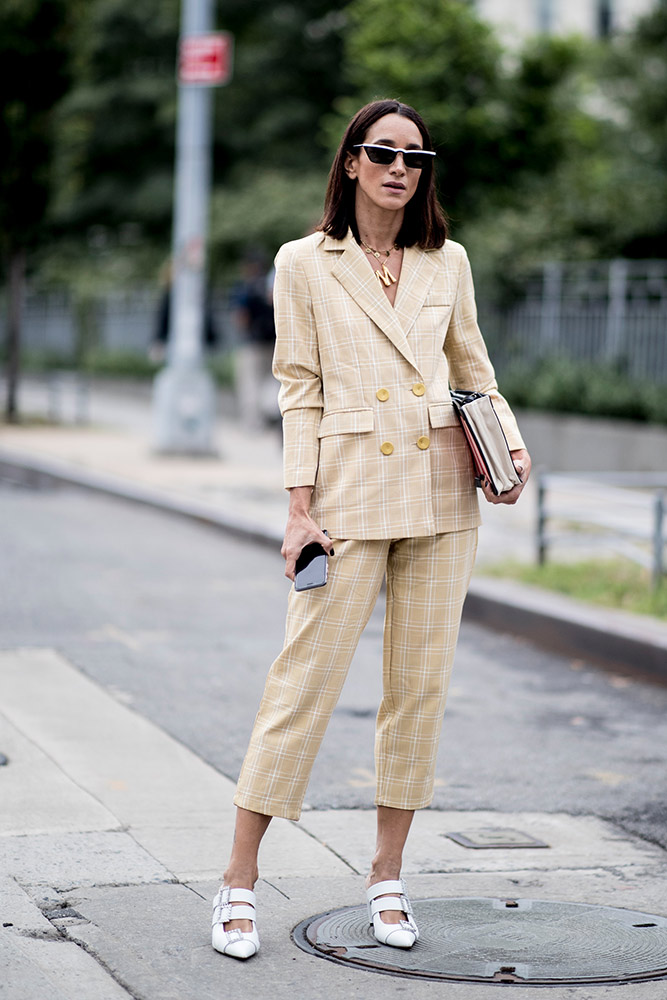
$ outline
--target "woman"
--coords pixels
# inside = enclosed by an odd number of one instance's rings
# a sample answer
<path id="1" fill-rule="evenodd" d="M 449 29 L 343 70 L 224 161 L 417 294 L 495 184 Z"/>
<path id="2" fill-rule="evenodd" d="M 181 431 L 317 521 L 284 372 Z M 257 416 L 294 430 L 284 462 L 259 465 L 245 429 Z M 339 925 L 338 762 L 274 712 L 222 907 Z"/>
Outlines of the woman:
<path id="1" fill-rule="evenodd" d="M 403 850 L 415 809 L 429 805 L 433 792 L 435 760 L 462 607 L 474 562 L 479 514 L 470 456 L 450 400 L 449 387 L 490 393 L 524 484 L 531 464 L 511 411 L 499 392 L 477 323 L 470 267 L 463 247 L 446 239 L 446 223 L 435 196 L 432 146 L 426 126 L 416 110 L 391 99 L 366 104 L 350 122 L 333 163 L 320 231 L 282 247 L 277 256 L 274 299 L 277 335 L 273 374 L 281 381 L 280 403 L 283 416 L 285 485 L 290 493 L 283 553 L 287 578 L 294 580 L 296 559 L 305 545 L 316 541 L 330 554 L 328 583 L 320 589 L 290 593 L 284 648 L 271 668 L 234 799 L 238 808 L 233 849 L 213 911 L 213 948 L 242 959 L 258 951 L 254 893 L 259 845 L 273 815 L 298 820 L 310 771 L 360 636 L 387 575 L 382 702 L 376 728 L 377 845 L 366 884 L 370 918 L 377 940 L 390 946 L 410 948 L 419 935 L 400 875 Z M 515 504 L 523 486 L 496 497 L 484 483 L 488 502 Z"/>

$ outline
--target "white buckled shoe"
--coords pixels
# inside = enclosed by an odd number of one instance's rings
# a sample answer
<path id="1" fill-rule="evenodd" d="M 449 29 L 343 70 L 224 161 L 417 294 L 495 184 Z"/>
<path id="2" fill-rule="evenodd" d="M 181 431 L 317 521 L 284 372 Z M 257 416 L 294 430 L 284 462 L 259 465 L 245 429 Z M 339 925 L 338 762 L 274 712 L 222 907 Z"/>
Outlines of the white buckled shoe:
<path id="1" fill-rule="evenodd" d="M 260 944 L 255 922 L 256 916 L 256 899 L 254 891 L 222 885 L 214 900 L 212 922 L 212 947 L 222 954 L 245 960 L 259 952 Z M 226 930 L 223 925 L 233 919 L 248 919 L 252 921 L 252 931 L 244 932 L 238 929 Z M 246 904 L 233 906 L 234 902 Z"/>
<path id="2" fill-rule="evenodd" d="M 419 931 L 413 917 L 413 910 L 403 880 L 387 880 L 375 884 L 367 890 L 369 917 L 376 938 L 380 943 L 399 948 L 411 948 L 419 936 Z M 381 912 L 387 910 L 399 910 L 405 913 L 407 917 L 397 924 L 385 923 L 381 918 Z"/>

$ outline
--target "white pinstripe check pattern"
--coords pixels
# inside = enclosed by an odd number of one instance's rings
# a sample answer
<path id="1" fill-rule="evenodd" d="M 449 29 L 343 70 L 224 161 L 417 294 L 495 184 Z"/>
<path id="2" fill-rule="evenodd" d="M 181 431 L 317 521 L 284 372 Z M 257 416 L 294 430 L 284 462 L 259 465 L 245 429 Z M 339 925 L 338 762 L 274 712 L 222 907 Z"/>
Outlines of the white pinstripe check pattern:
<path id="1" fill-rule="evenodd" d="M 377 804 L 406 809 L 422 808 L 431 802 L 436 754 L 461 613 L 473 565 L 479 516 L 471 458 L 449 396 L 449 386 L 490 393 L 511 449 L 524 446 L 513 416 L 498 389 L 477 322 L 471 271 L 464 249 L 452 240 L 433 252 L 406 247 L 394 307 L 390 305 L 363 253 L 350 232 L 342 242 L 318 233 L 282 247 L 277 257 L 274 296 L 277 335 L 273 372 L 281 382 L 280 401 L 283 416 L 285 487 L 314 486 L 310 514 L 336 541 L 327 587 L 290 595 L 284 648 L 271 668 L 238 785 L 235 804 L 262 813 L 298 819 L 311 769 L 362 631 L 370 615 L 386 572 L 387 588 L 382 699 L 376 729 Z"/>
<path id="2" fill-rule="evenodd" d="M 260 813 L 298 820 L 312 766 L 332 712 L 335 708 L 360 636 L 377 599 L 385 571 L 387 575 L 387 610 L 385 622 L 383 698 L 379 711 L 376 739 L 377 804 L 406 809 L 422 808 L 430 803 L 433 791 L 435 761 L 462 608 L 474 560 L 477 533 L 476 528 L 433 536 L 395 540 L 334 540 L 336 555 L 331 559 L 327 586 L 316 590 L 290 593 L 284 649 L 271 667 L 237 788 L 235 805 Z"/>
<path id="3" fill-rule="evenodd" d="M 513 415 L 499 391 L 477 322 L 470 266 L 463 247 L 451 241 L 433 252 L 406 247 L 394 309 L 389 303 L 363 253 L 351 234 L 340 242 L 318 233 L 282 247 L 276 259 L 275 307 L 277 336 L 273 372 L 281 383 L 280 402 L 283 415 L 285 487 L 315 485 L 310 513 L 335 536 L 346 538 L 396 538 L 459 530 L 480 524 L 471 459 L 449 397 L 449 386 L 490 393 L 511 449 L 524 446 Z M 392 454 L 382 454 L 382 442 L 393 444 Z M 430 447 L 419 449 L 417 440 L 427 436 Z M 416 382 L 425 386 L 422 396 L 412 392 Z M 380 387 L 389 393 L 386 401 L 376 398 Z"/>

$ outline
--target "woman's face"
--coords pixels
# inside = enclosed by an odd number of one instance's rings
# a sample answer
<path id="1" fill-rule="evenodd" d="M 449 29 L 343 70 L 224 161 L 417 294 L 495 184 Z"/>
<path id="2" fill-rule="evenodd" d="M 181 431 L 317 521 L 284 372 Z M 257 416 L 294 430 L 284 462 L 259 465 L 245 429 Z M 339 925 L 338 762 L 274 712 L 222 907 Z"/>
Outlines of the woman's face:
<path id="1" fill-rule="evenodd" d="M 386 165 L 372 163 L 363 148 L 347 155 L 344 167 L 349 178 L 357 180 L 357 206 L 360 201 L 388 210 L 402 210 L 416 193 L 422 170 L 405 167 L 402 154 L 398 152 L 392 164 Z M 392 113 L 381 118 L 368 129 L 363 142 L 408 149 L 423 149 L 422 136 L 416 124 L 408 118 Z"/>

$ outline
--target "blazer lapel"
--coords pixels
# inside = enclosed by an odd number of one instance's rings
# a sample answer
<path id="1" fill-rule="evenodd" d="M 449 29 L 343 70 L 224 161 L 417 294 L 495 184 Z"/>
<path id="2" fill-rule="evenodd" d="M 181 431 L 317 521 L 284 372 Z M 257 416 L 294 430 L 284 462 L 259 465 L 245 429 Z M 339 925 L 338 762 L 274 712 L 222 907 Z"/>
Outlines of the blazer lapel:
<path id="1" fill-rule="evenodd" d="M 394 309 L 404 333 L 408 336 L 424 304 L 427 295 L 434 281 L 438 267 L 435 254 L 422 251 L 415 247 L 409 247 L 404 249 L 404 256 Z"/>
<path id="2" fill-rule="evenodd" d="M 344 250 L 333 267 L 331 273 L 341 284 L 357 303 L 377 325 L 412 366 L 419 372 L 417 364 L 398 313 L 388 300 L 380 287 L 376 276 L 369 266 L 364 252 L 359 246 L 349 230 L 347 236 L 342 242 L 325 236 L 324 250 Z M 400 282 L 403 282 L 404 261 Z"/>

